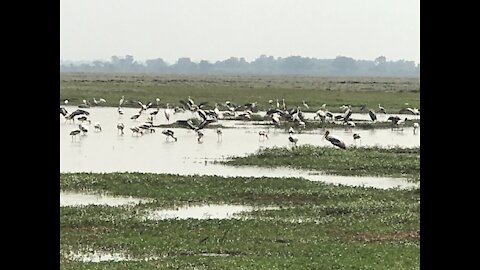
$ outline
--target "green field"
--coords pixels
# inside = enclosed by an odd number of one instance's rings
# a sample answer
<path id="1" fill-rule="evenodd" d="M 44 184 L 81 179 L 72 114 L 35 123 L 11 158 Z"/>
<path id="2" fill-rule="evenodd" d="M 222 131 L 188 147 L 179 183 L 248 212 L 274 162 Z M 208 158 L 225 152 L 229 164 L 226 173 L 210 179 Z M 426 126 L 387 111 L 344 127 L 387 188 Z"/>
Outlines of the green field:
<path id="1" fill-rule="evenodd" d="M 60 186 L 62 190 L 90 191 L 154 199 L 153 202 L 127 207 L 90 206 L 82 207 L 61 207 L 60 212 L 60 257 L 61 269 L 259 269 L 419 269 L 420 249 L 419 221 L 420 211 L 420 190 L 380 190 L 369 188 L 336 186 L 299 179 L 247 178 L 226 178 L 211 176 L 184 176 L 132 173 L 94 174 L 82 173 L 78 174 L 60 174 Z M 166 206 L 208 203 L 222 203 L 281 207 L 280 209 L 256 211 L 245 215 L 249 219 L 233 220 L 181 220 L 143 221 L 142 217 L 145 211 Z M 66 253 L 87 250 L 121 252 L 141 261 L 84 263 L 68 260 Z M 210 253 L 220 254 L 224 256 L 201 256 Z M 157 258 L 147 261 L 141 259 L 153 256 Z"/>
<path id="2" fill-rule="evenodd" d="M 274 100 L 279 99 L 280 107 L 284 98 L 288 108 L 299 106 L 305 111 L 317 111 L 324 102 L 330 112 L 341 112 L 340 106 L 350 104 L 354 112 L 358 112 L 361 105 L 367 105 L 370 109 L 378 110 L 379 103 L 390 113 L 398 113 L 403 107 L 420 108 L 420 83 L 419 78 L 383 78 L 296 76 L 269 76 L 225 75 L 221 76 L 165 75 L 129 75 L 105 74 L 60 73 L 60 101 L 63 105 L 63 100 L 68 99 L 72 105 L 78 105 L 85 99 L 90 100 L 104 98 L 107 102 L 104 106 L 118 106 L 118 102 L 123 95 L 128 100 L 139 100 L 145 103 L 150 101 L 154 103 L 156 98 L 160 98 L 162 107 L 169 103 L 173 106 L 180 105 L 179 100 L 191 96 L 197 103 L 208 101 L 210 106 L 219 103 L 223 104 L 228 100 L 236 104 L 244 104 L 250 102 L 257 102 L 260 110 L 269 108 L 268 100 Z M 310 106 L 309 110 L 302 106 L 303 100 Z M 124 106 L 139 106 L 132 103 Z"/>

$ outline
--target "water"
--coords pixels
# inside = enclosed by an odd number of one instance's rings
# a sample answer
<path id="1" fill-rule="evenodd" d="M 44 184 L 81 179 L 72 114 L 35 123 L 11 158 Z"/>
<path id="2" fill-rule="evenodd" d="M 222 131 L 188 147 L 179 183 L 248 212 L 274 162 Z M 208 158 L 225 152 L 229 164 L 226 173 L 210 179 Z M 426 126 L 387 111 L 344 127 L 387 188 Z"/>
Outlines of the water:
<path id="1" fill-rule="evenodd" d="M 200 174 L 205 175 L 216 175 L 228 177 L 242 176 L 249 177 L 302 177 L 309 180 L 340 184 L 383 188 L 400 187 L 409 187 L 413 185 L 404 179 L 365 177 L 354 177 L 314 175 L 310 172 L 285 168 L 232 167 L 211 163 L 217 160 L 224 160 L 229 157 L 251 154 L 264 147 L 289 146 L 288 135 L 284 130 L 253 125 L 245 122 L 219 120 L 220 124 L 236 127 L 223 129 L 221 139 L 217 135 L 215 129 L 205 129 L 202 143 L 198 143 L 196 133 L 191 130 L 179 128 L 172 129 L 179 141 L 174 142 L 171 138 L 167 141 L 162 128 L 156 128 L 156 133 L 134 136 L 128 128 L 146 121 L 147 114 L 143 114 L 136 122 L 129 117 L 139 111 L 134 108 L 124 108 L 125 115 L 119 116 L 116 108 L 96 107 L 87 110 L 92 123 L 88 134 L 73 138 L 68 134 L 79 126 L 76 124 L 66 123 L 60 115 L 60 171 L 64 173 L 69 172 L 93 172 L 97 173 L 126 172 L 168 173 L 186 175 Z M 418 147 L 420 143 L 419 131 L 414 135 L 412 128 L 406 128 L 402 131 L 393 131 L 389 129 L 376 129 L 368 130 L 339 128 L 341 129 L 330 129 L 333 134 L 344 138 L 347 146 L 355 145 L 352 135 L 357 132 L 363 138 L 355 143 L 359 146 L 402 147 Z M 335 147 L 323 138 L 324 131 L 320 129 L 296 134 L 299 139 L 298 145 L 310 144 L 318 146 Z M 169 122 L 192 117 L 191 111 L 172 115 Z M 154 120 L 154 124 L 167 123 L 162 109 Z M 125 124 L 125 135 L 119 135 L 116 126 L 120 120 Z M 261 139 L 258 134 L 258 130 L 266 130 L 269 134 L 269 139 Z M 96 121 L 102 125 L 102 132 L 95 132 L 93 126 Z M 66 107 L 70 113 L 77 107 Z"/>
<path id="2" fill-rule="evenodd" d="M 174 209 L 163 209 L 151 211 L 146 217 L 146 219 L 156 220 L 173 219 L 228 219 L 239 218 L 238 214 L 244 212 L 248 212 L 256 210 L 272 210 L 279 209 L 276 207 L 257 207 L 241 205 L 195 205 L 191 206 L 185 206 Z"/>
<path id="3" fill-rule="evenodd" d="M 122 205 L 131 205 L 138 204 L 142 202 L 148 202 L 149 200 L 140 199 L 131 197 L 117 197 L 101 194 L 103 195 L 95 194 L 90 194 L 75 192 L 60 192 L 60 206 L 74 206 L 97 205 L 119 206 Z"/>

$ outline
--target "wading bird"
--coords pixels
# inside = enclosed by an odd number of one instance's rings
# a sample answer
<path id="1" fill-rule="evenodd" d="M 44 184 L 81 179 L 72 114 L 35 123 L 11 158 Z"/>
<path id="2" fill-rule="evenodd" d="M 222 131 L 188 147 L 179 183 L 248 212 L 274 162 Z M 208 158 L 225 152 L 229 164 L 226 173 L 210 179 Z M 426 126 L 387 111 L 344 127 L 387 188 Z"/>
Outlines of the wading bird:
<path id="1" fill-rule="evenodd" d="M 79 129 L 77 129 L 70 132 L 71 137 L 72 135 L 72 141 L 76 135 L 80 134 L 81 130 Z"/>
<path id="2" fill-rule="evenodd" d="M 326 139 L 331 143 L 336 146 L 343 149 L 346 149 L 346 146 L 343 140 L 339 137 L 332 135 L 329 134 L 331 133 L 327 130 L 325 133 L 325 139 Z"/>
<path id="3" fill-rule="evenodd" d="M 99 122 L 95 122 L 94 126 L 94 130 L 100 132 L 98 131 L 102 131 L 102 130 L 101 126 Z"/>
<path id="4" fill-rule="evenodd" d="M 140 117 L 140 113 L 138 113 L 134 115 L 129 119 L 135 120 L 139 118 Z"/>
<path id="5" fill-rule="evenodd" d="M 197 134 L 198 138 L 197 139 L 198 143 L 202 143 L 203 141 L 203 139 L 202 139 L 204 135 L 200 130 L 197 130 Z"/>
<path id="6" fill-rule="evenodd" d="M 381 112 L 385 114 L 386 114 L 385 108 L 380 105 L 382 104 L 378 104 L 378 107 Z"/>
<path id="7" fill-rule="evenodd" d="M 269 139 L 268 138 L 268 134 L 267 132 L 262 130 L 263 131 L 259 131 L 259 140 L 263 138 Z"/>
<path id="8" fill-rule="evenodd" d="M 121 135 L 125 134 L 124 133 L 123 129 L 124 131 L 124 124 L 120 122 L 117 124 L 117 130 L 120 131 Z"/>
<path id="9" fill-rule="evenodd" d="M 125 100 L 124 96 L 122 96 L 122 97 L 119 101 L 119 107 L 123 105 L 121 104 L 123 104 Z"/>
<path id="10" fill-rule="evenodd" d="M 361 136 L 359 134 L 355 133 L 353 134 L 353 138 L 356 146 L 356 141 L 357 139 L 360 140 L 360 144 L 361 142 Z"/>
<path id="11" fill-rule="evenodd" d="M 132 136 L 135 134 L 139 135 L 138 134 L 144 135 L 143 134 L 143 130 L 136 126 L 132 127 L 130 129 L 132 132 Z"/>
<path id="12" fill-rule="evenodd" d="M 289 139 L 289 141 L 294 145 L 292 146 L 296 146 L 296 145 L 298 141 L 298 137 L 294 136 L 295 135 L 290 135 L 288 139 Z"/>
<path id="13" fill-rule="evenodd" d="M 308 109 L 309 109 L 309 105 L 304 101 L 306 100 L 303 100 L 303 105 Z"/>
<path id="14" fill-rule="evenodd" d="M 369 112 L 368 112 L 370 117 L 373 122 L 375 122 L 377 119 L 377 117 L 374 111 L 373 110 L 369 110 Z"/>
<path id="15" fill-rule="evenodd" d="M 419 124 L 418 123 L 414 123 L 413 126 L 413 133 L 415 134 L 416 133 L 416 129 L 420 128 L 419 127 Z"/>
<path id="16" fill-rule="evenodd" d="M 168 138 L 171 137 L 176 141 L 178 140 L 176 139 L 178 138 L 174 137 L 174 132 L 172 130 L 168 129 L 167 130 L 163 130 L 162 133 L 162 134 L 166 135 L 166 139 L 168 142 Z"/>
<path id="17" fill-rule="evenodd" d="M 217 139 L 218 141 L 222 141 L 223 140 L 222 135 L 223 133 L 221 129 L 219 127 L 216 131 L 217 135 Z"/>

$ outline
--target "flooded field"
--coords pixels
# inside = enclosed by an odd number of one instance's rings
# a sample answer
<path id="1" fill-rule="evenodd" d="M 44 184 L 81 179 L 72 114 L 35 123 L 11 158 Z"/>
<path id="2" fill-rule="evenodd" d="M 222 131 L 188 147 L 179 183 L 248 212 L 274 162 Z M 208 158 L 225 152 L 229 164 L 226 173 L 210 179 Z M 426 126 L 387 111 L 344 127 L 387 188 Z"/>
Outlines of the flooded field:
<path id="1" fill-rule="evenodd" d="M 68 133 L 77 128 L 78 124 L 68 123 L 60 116 L 60 171 L 64 173 L 71 172 L 135 172 L 166 173 L 186 175 L 200 174 L 204 175 L 266 177 L 301 177 L 314 181 L 322 181 L 330 183 L 384 188 L 401 187 L 405 188 L 415 186 L 403 179 L 370 177 L 352 177 L 324 175 L 307 171 L 284 168 L 273 169 L 253 167 L 243 168 L 214 164 L 215 161 L 220 161 L 233 156 L 241 156 L 253 153 L 264 147 L 289 146 L 288 133 L 282 129 L 253 125 L 243 121 L 220 120 L 219 124 L 232 127 L 222 129 L 222 137 L 217 136 L 216 129 L 205 129 L 202 143 L 198 142 L 196 133 L 192 130 L 180 128 L 172 128 L 178 141 L 167 139 L 161 132 L 164 128 L 156 128 L 156 132 L 141 136 L 133 135 L 129 128 L 145 121 L 148 114 L 143 114 L 138 120 L 131 120 L 130 116 L 138 112 L 137 108 L 124 108 L 125 115 L 119 115 L 116 108 L 96 108 L 87 109 L 90 113 L 89 118 L 92 122 L 86 135 L 81 134 L 73 138 Z M 340 128 L 341 129 L 331 129 L 334 134 L 344 138 L 347 145 L 393 147 L 414 147 L 420 145 L 420 136 L 418 131 L 414 134 L 412 128 L 406 128 L 402 131 L 393 131 L 389 129 L 356 130 Z M 325 130 L 319 129 L 295 134 L 299 137 L 298 145 L 309 144 L 318 146 L 333 147 L 323 136 Z M 169 122 L 194 117 L 191 112 L 172 114 Z M 155 125 L 168 123 L 161 109 L 154 121 Z M 125 135 L 120 135 L 116 126 L 119 121 L 125 123 Z M 260 138 L 258 133 L 261 129 L 269 133 L 269 139 Z M 96 121 L 102 126 L 102 131 L 95 131 L 93 126 Z M 361 140 L 354 142 L 352 134 L 357 133 L 361 135 Z M 77 107 L 65 107 L 69 111 L 74 111 Z"/>
<path id="2" fill-rule="evenodd" d="M 73 206 L 96 205 L 106 205 L 110 206 L 129 205 L 133 205 L 144 202 L 148 202 L 149 200 L 140 199 L 136 198 L 128 197 L 110 196 L 103 194 L 92 194 L 73 192 L 60 192 L 60 206 Z"/>

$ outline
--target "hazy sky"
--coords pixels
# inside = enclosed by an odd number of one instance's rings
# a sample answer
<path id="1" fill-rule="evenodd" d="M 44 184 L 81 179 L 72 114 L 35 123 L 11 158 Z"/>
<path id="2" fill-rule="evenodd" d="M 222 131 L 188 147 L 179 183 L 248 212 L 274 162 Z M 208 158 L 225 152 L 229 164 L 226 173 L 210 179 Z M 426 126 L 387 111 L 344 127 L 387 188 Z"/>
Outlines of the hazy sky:
<path id="1" fill-rule="evenodd" d="M 419 64 L 420 58 L 420 0 L 414 0 L 79 0 L 61 0 L 60 29 L 60 58 L 64 60 L 109 60 L 112 55 L 123 56 L 130 54 L 137 60 L 144 61 L 148 59 L 161 58 L 172 64 L 180 57 L 189 57 L 196 62 L 203 59 L 213 62 L 231 57 L 243 57 L 250 62 L 262 54 L 277 57 L 299 56 L 332 59 L 339 55 L 368 60 L 372 60 L 381 55 L 387 56 L 387 60 L 412 60 Z"/>

